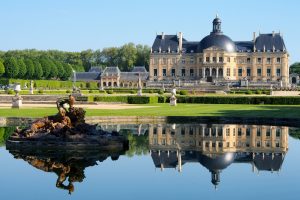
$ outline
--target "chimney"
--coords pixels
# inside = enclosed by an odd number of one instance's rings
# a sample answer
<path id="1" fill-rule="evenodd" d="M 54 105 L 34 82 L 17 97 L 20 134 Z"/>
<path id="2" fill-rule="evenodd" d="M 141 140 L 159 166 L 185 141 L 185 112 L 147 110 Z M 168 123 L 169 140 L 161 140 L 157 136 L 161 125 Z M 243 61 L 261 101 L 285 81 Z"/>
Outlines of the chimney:
<path id="1" fill-rule="evenodd" d="M 180 32 L 178 33 L 179 47 L 179 51 L 182 51 L 182 44 L 183 36 L 182 32 Z"/>
<path id="2" fill-rule="evenodd" d="M 256 38 L 256 32 L 253 32 L 253 42 L 255 42 Z"/>
<path id="3" fill-rule="evenodd" d="M 164 38 L 165 40 L 165 35 L 163 31 L 161 35 L 163 41 Z"/>

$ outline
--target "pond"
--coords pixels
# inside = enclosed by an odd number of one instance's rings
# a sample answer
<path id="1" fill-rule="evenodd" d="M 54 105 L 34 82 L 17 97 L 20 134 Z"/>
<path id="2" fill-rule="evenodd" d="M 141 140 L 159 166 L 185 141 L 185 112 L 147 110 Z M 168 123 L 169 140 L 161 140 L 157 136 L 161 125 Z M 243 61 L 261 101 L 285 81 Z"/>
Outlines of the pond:
<path id="1" fill-rule="evenodd" d="M 22 150 L 6 149 L 3 141 L 13 131 L 12 127 L 0 128 L 0 155 L 1 199 L 8 199 L 163 199 L 251 199 L 255 198 L 264 199 L 298 199 L 300 180 L 300 139 L 300 129 L 285 126 L 234 124 L 211 124 L 188 123 L 184 124 L 98 124 L 103 129 L 109 131 L 117 131 L 127 136 L 130 142 L 129 150 L 125 152 L 101 152 L 93 150 L 67 151 Z"/>

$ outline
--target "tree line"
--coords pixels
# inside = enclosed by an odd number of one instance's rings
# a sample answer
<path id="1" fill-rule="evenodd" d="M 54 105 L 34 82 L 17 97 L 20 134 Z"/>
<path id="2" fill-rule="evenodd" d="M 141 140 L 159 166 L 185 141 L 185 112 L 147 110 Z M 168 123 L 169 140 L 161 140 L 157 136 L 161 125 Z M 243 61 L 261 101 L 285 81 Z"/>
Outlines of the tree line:
<path id="1" fill-rule="evenodd" d="M 120 47 L 111 47 L 100 50 L 92 50 L 90 49 L 79 52 L 70 52 L 54 50 L 49 50 L 45 51 L 33 49 L 5 51 L 0 51 L 0 77 L 8 78 L 31 79 L 45 79 L 68 80 L 71 75 L 73 70 L 80 72 L 88 71 L 93 66 L 99 66 L 103 68 L 107 66 L 118 66 L 121 71 L 130 71 L 135 66 L 145 66 L 148 70 L 149 64 L 150 47 L 146 45 L 136 45 L 131 42 Z"/>

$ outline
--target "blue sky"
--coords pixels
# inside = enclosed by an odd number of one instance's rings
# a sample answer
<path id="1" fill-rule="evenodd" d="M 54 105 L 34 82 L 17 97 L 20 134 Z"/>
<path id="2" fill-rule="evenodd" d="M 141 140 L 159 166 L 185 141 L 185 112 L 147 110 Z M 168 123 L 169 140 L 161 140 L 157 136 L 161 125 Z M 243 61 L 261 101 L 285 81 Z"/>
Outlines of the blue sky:
<path id="1" fill-rule="evenodd" d="M 167 34 L 175 34 L 179 31 L 183 32 L 185 39 L 193 41 L 199 41 L 211 31 L 212 27 L 211 23 L 217 12 L 222 20 L 222 31 L 235 41 L 242 40 L 251 40 L 253 32 L 270 33 L 274 31 L 283 33 L 286 45 L 290 55 L 290 63 L 300 60 L 300 49 L 299 40 L 300 30 L 299 23 L 300 19 L 299 10 L 300 3 L 296 0 L 275 1 L 267 0 L 254 0 L 250 1 L 232 0 L 187 0 L 183 1 L 175 0 L 154 0 L 148 1 L 134 0 L 30 0 L 0 0 L 0 17 L 1 21 L 0 40 L 0 50 L 24 49 L 33 48 L 45 50 L 52 49 L 71 51 L 79 51 L 87 49 L 101 49 L 105 47 L 118 46 L 130 42 L 146 44 L 151 46 L 156 34 L 163 31 Z"/>

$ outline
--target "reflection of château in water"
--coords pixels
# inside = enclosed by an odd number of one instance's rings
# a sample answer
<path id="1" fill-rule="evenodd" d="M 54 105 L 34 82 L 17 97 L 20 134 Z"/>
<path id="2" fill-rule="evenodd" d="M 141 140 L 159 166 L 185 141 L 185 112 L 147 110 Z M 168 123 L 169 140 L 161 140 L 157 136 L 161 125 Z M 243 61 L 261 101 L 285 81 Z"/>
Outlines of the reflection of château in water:
<path id="1" fill-rule="evenodd" d="M 251 163 L 253 171 L 265 170 L 266 171 L 279 171 L 283 162 L 286 153 L 288 149 L 288 127 L 282 127 L 258 125 L 244 125 L 214 124 L 210 125 L 204 124 L 182 124 L 178 125 L 175 124 L 171 125 L 151 125 L 149 128 L 149 146 L 152 158 L 155 166 L 162 169 L 167 168 L 177 168 L 180 173 L 184 164 L 190 162 L 198 162 L 209 170 L 212 175 L 212 183 L 216 186 L 220 181 L 220 172 L 233 163 Z"/>

